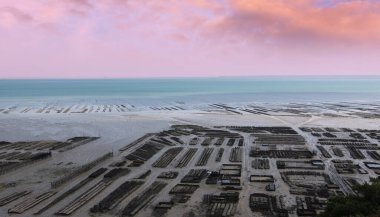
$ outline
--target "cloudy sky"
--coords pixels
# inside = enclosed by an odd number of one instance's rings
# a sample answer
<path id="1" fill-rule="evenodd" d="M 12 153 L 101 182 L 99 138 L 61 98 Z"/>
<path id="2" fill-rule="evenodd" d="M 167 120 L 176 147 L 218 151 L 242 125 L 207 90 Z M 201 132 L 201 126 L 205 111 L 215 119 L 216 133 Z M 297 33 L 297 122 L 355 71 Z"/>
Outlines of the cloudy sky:
<path id="1" fill-rule="evenodd" d="M 274 75 L 380 75 L 380 1 L 376 0 L 0 0 L 0 78 L 79 78 L 144 77 L 221 76 Z"/>

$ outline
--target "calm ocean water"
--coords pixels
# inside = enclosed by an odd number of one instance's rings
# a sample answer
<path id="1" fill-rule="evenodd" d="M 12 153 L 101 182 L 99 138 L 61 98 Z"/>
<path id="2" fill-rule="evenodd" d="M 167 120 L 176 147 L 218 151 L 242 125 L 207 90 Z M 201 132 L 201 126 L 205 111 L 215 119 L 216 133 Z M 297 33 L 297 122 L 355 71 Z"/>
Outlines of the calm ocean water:
<path id="1" fill-rule="evenodd" d="M 71 80 L 0 80 L 0 102 L 9 101 L 21 101 L 25 100 L 36 101 L 53 100 L 57 101 L 62 100 L 125 100 L 135 101 L 154 100 L 180 100 L 196 102 L 215 101 L 238 102 L 249 101 L 272 102 L 339 101 L 376 101 L 380 100 L 380 77 L 331 77 L 327 78 L 307 77 L 224 77 L 219 78 L 143 79 L 115 79 Z"/>

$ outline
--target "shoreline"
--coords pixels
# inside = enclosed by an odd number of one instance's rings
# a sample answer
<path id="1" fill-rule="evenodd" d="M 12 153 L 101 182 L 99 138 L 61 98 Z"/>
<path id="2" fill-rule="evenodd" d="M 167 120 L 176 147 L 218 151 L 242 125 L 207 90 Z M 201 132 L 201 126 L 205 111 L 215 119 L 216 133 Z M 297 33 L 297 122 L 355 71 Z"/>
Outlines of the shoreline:
<path id="1" fill-rule="evenodd" d="M 99 114 L 122 115 L 154 112 L 163 113 L 167 112 L 172 113 L 192 113 L 201 112 L 212 113 L 214 112 L 226 114 L 237 114 L 241 115 L 245 114 L 280 115 L 320 116 L 330 116 L 372 118 L 380 118 L 380 101 L 373 101 L 361 100 L 363 101 L 327 102 L 303 102 L 294 103 L 290 102 L 286 103 L 270 103 L 246 102 L 224 103 L 205 102 L 189 103 L 182 101 L 169 102 L 160 100 L 158 104 L 153 103 L 149 104 L 141 103 L 137 104 L 121 103 L 107 103 L 103 104 L 99 103 L 77 103 L 73 102 L 69 103 L 46 103 L 40 104 L 35 102 L 30 105 L 20 104 L 5 105 L 0 102 L 0 116 L 13 114 L 24 115 L 26 116 L 35 114 L 58 115 L 85 114 Z"/>

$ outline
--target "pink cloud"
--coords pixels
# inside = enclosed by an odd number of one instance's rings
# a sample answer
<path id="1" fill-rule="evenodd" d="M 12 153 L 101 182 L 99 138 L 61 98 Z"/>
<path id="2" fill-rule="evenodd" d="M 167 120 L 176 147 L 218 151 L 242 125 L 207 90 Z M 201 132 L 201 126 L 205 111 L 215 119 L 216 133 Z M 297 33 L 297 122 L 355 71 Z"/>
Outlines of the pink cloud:
<path id="1" fill-rule="evenodd" d="M 254 75 L 295 74 L 380 74 L 380 64 L 378 60 L 380 44 L 380 3 L 376 1 L 349 0 L 345 1 L 307 0 L 143 0 L 136 1 L 124 0 L 47 0 L 35 1 L 13 0 L 1 0 L 0 5 L 0 49 L 7 52 L 0 53 L 0 68 L 0 77 L 110 77 L 165 76 Z"/>
<path id="2" fill-rule="evenodd" d="M 353 43 L 367 43 L 371 44 L 380 42 L 380 3 L 368 1 L 348 1 L 337 3 L 330 7 L 317 7 L 316 1 L 308 0 L 294 0 L 290 1 L 280 0 L 230 0 L 231 10 L 229 15 L 224 16 L 213 22 L 209 26 L 209 28 L 219 34 L 227 34 L 240 37 L 249 40 L 257 40 L 277 42 L 305 42 L 332 45 L 328 42 L 337 43 L 344 42 Z"/>
<path id="3" fill-rule="evenodd" d="M 30 15 L 19 10 L 19 9 L 12 7 L 9 6 L 5 7 L 1 7 L 0 10 L 0 25 L 3 25 L 8 27 L 16 24 L 17 23 L 22 23 L 31 22 L 33 19 L 34 18 Z"/>

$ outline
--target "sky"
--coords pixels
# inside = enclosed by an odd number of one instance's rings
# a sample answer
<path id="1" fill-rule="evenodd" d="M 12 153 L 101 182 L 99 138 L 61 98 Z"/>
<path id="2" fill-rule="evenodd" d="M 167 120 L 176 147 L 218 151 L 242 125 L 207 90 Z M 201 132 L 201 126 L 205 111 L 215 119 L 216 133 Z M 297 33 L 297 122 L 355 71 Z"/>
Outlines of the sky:
<path id="1" fill-rule="evenodd" d="M 0 0 L 0 78 L 112 78 L 145 77 L 186 77 L 303 75 L 380 75 L 380 0 L 375 0 Z"/>

